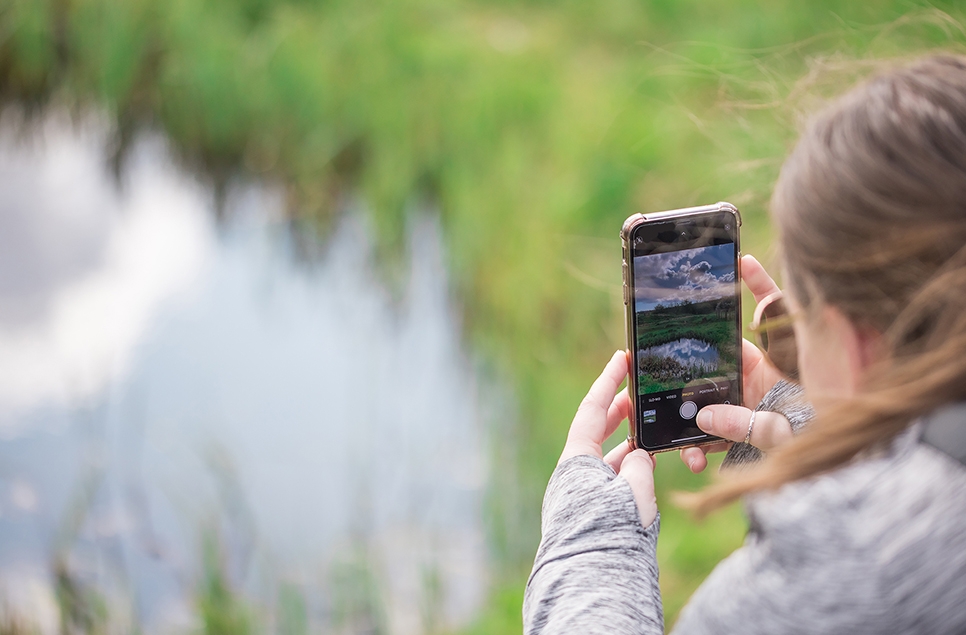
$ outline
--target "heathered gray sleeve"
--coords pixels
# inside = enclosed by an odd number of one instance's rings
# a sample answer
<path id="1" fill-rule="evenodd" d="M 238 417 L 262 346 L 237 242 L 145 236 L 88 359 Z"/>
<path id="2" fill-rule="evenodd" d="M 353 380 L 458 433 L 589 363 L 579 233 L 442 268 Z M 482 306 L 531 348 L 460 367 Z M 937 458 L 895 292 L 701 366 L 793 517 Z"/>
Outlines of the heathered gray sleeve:
<path id="1" fill-rule="evenodd" d="M 524 631 L 527 635 L 567 633 L 596 634 L 663 634 L 663 613 L 660 596 L 656 550 L 659 518 L 646 528 L 642 527 L 636 503 L 628 483 L 599 458 L 578 455 L 559 465 L 552 476 L 545 495 L 542 513 L 542 538 L 524 597 Z"/>

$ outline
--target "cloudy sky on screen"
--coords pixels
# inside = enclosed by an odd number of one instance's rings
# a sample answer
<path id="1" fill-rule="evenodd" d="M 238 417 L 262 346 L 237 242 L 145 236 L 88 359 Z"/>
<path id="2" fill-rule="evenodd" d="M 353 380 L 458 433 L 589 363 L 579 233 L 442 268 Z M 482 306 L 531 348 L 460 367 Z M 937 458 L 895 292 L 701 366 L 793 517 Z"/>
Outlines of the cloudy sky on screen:
<path id="1" fill-rule="evenodd" d="M 635 295 L 635 311 L 650 311 L 658 304 L 672 305 L 681 303 L 685 299 L 695 302 L 714 300 L 731 295 L 734 291 L 735 270 L 734 263 L 734 244 L 728 244 L 634 257 Z"/>

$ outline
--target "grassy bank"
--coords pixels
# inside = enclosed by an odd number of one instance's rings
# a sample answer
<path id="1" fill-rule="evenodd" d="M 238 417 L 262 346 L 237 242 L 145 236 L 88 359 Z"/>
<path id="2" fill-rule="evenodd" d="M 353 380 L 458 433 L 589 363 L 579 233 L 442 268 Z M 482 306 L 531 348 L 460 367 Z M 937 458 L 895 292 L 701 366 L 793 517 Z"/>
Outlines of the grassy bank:
<path id="1" fill-rule="evenodd" d="M 731 344 L 733 353 L 733 326 L 735 318 L 735 301 L 724 299 L 640 312 L 637 312 L 638 346 L 645 348 L 656 346 L 684 338 L 692 338 L 713 344 L 719 347 Z M 722 303 L 726 303 L 725 310 L 721 311 Z"/>
<path id="2" fill-rule="evenodd" d="M 104 108 L 117 121 L 116 160 L 120 163 L 135 131 L 146 126 L 164 131 L 186 164 L 207 175 L 217 192 L 235 178 L 260 178 L 284 184 L 291 214 L 323 235 L 351 193 L 368 199 L 387 272 L 403 261 L 403 230 L 412 201 L 429 199 L 441 210 L 453 280 L 469 345 L 488 368 L 511 384 L 518 408 L 516 426 L 494 441 L 494 464 L 515 466 L 495 475 L 489 515 L 498 571 L 493 600 L 472 633 L 518 632 L 521 592 L 538 538 L 539 501 L 576 405 L 612 350 L 623 346 L 619 227 L 632 212 L 729 200 L 743 210 L 743 249 L 769 260 L 769 227 L 765 211 L 770 185 L 794 136 L 797 111 L 869 69 L 869 60 L 937 48 L 963 49 L 962 13 L 951 3 L 875 0 L 861 3 L 730 0 L 726 2 L 604 0 L 597 2 L 426 0 L 351 2 L 344 0 L 0 0 L 0 100 L 30 110 L 52 103 Z M 666 504 L 659 553 L 668 622 L 712 566 L 739 543 L 745 526 L 736 508 L 697 525 Z M 672 456 L 658 460 L 659 500 L 670 490 L 699 488 L 706 480 L 692 475 Z"/>

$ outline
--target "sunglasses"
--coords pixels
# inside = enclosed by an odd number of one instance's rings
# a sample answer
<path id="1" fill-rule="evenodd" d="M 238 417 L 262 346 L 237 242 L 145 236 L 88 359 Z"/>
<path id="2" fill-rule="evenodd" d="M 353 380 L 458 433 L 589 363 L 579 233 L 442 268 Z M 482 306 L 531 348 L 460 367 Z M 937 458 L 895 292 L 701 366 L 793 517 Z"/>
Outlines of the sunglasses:
<path id="1" fill-rule="evenodd" d="M 794 317 L 789 311 L 781 291 L 776 291 L 762 300 L 756 308 L 753 321 L 749 328 L 755 335 L 756 343 L 767 361 L 786 378 L 797 382 L 799 377 L 797 345 L 792 325 Z"/>

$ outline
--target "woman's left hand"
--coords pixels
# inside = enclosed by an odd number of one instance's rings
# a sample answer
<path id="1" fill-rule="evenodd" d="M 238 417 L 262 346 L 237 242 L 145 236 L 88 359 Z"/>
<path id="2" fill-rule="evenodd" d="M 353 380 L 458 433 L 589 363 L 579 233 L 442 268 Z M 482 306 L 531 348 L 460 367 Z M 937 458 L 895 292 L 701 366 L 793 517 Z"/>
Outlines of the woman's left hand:
<path id="1" fill-rule="evenodd" d="M 566 443 L 558 463 L 579 455 L 587 455 L 601 458 L 613 468 L 620 478 L 624 478 L 630 486 L 636 501 L 643 526 L 648 527 L 656 517 L 657 511 L 653 477 L 654 459 L 644 450 L 632 450 L 627 443 L 620 443 L 604 457 L 602 447 L 604 441 L 612 435 L 623 420 L 627 418 L 629 409 L 629 400 L 626 389 L 618 393 L 618 388 L 627 375 L 627 355 L 625 351 L 616 351 L 579 406 L 571 426 Z"/>

